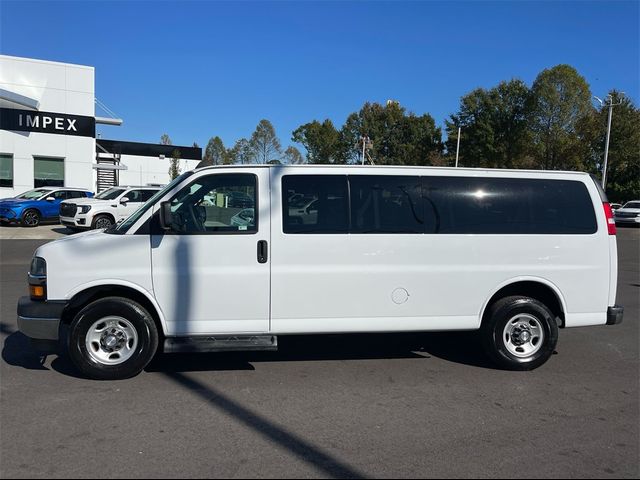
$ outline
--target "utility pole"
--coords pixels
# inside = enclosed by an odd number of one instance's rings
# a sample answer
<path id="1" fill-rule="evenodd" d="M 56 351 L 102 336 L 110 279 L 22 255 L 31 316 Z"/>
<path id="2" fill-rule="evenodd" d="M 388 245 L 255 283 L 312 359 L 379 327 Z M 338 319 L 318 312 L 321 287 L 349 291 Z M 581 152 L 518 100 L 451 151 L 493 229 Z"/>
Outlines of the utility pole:
<path id="1" fill-rule="evenodd" d="M 456 169 L 458 167 L 459 157 L 460 140 L 461 134 L 461 128 L 459 125 L 458 132 L 457 141 L 456 158 L 455 165 Z"/>
<path id="2" fill-rule="evenodd" d="M 611 94 L 609 94 L 604 101 L 595 95 L 594 98 L 599 102 L 602 107 L 608 106 L 609 110 L 608 115 L 608 122 L 606 139 L 603 170 L 602 177 L 602 187 L 606 192 L 606 183 L 608 160 L 608 153 L 609 147 L 611 126 L 612 120 L 612 115 L 613 107 L 621 104 L 623 101 L 618 101 L 617 103 L 613 103 L 613 98 Z M 624 94 L 624 91 L 619 93 Z"/>
<path id="3" fill-rule="evenodd" d="M 367 155 L 372 165 L 374 163 L 373 162 L 371 158 L 367 153 L 366 151 L 372 148 L 373 143 L 367 135 L 364 135 L 360 137 L 360 141 L 362 144 L 362 160 L 361 160 L 363 167 L 365 164 L 365 159 Z"/>

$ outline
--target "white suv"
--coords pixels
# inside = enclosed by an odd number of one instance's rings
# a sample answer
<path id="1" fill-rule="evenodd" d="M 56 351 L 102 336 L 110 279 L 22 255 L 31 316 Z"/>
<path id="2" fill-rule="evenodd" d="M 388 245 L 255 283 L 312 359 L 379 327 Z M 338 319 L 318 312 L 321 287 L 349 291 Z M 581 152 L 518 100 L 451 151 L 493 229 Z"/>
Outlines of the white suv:
<path id="1" fill-rule="evenodd" d="M 140 186 L 120 186 L 110 188 L 102 192 L 93 198 L 78 199 L 63 201 L 60 206 L 60 222 L 72 230 L 93 229 L 102 229 L 107 228 L 120 221 L 125 219 L 156 193 L 162 187 Z"/>

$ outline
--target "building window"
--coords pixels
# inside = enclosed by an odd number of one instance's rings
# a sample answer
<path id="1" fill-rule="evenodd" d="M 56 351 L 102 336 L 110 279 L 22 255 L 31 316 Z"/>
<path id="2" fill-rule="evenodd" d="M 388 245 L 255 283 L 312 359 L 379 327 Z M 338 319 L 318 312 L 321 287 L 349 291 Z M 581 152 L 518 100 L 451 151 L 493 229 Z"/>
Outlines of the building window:
<path id="1" fill-rule="evenodd" d="M 34 157 L 34 188 L 47 186 L 64 187 L 64 159 L 60 158 Z"/>
<path id="2" fill-rule="evenodd" d="M 13 188 L 13 155 L 0 154 L 0 187 L 6 187 Z"/>

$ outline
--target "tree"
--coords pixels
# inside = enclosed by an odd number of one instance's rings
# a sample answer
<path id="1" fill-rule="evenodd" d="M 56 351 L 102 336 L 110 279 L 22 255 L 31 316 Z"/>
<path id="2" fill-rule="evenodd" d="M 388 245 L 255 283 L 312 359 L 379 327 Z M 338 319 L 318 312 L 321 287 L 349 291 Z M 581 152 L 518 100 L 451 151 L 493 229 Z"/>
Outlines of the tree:
<path id="1" fill-rule="evenodd" d="M 640 111 L 627 96 L 614 90 L 610 92 L 614 104 L 621 103 L 613 107 L 613 113 L 610 138 L 606 189 L 611 201 L 626 201 L 640 198 Z M 604 106 L 594 114 L 596 132 L 593 144 L 597 173 L 602 174 L 608 117 L 608 107 Z"/>
<path id="2" fill-rule="evenodd" d="M 366 103 L 359 112 L 351 113 L 341 131 L 343 141 L 347 148 L 346 159 L 351 162 L 357 161 L 361 154 L 361 150 L 358 146 L 360 136 L 368 136 L 373 143 L 370 154 L 376 164 L 401 165 L 429 165 L 433 157 L 438 155 L 442 150 L 441 130 L 435 126 L 435 121 L 429 114 L 418 116 L 412 113 L 407 114 L 405 108 L 395 101 L 390 101 L 384 106 L 377 103 Z"/>
<path id="3" fill-rule="evenodd" d="M 341 164 L 346 163 L 346 150 L 344 141 L 340 132 L 336 130 L 331 120 L 327 119 L 321 123 L 316 120 L 298 127 L 292 134 L 292 141 L 302 144 L 305 148 L 307 152 L 306 157 L 308 163 L 317 164 Z"/>
<path id="4" fill-rule="evenodd" d="M 252 149 L 249 140 L 242 138 L 237 140 L 233 147 L 227 151 L 227 157 L 229 158 L 229 162 L 235 164 L 241 164 L 241 165 L 254 163 L 255 159 L 255 153 Z"/>
<path id="5" fill-rule="evenodd" d="M 168 134 L 167 135 L 166 133 L 161 136 L 160 143 L 162 145 L 172 145 L 172 142 Z"/>
<path id="6" fill-rule="evenodd" d="M 205 149 L 203 160 L 199 166 L 221 165 L 225 163 L 225 159 L 227 152 L 222 140 L 219 136 L 211 138 L 208 143 Z"/>
<path id="7" fill-rule="evenodd" d="M 530 140 L 528 130 L 527 119 L 530 91 L 523 81 L 515 79 L 508 82 L 503 81 L 498 86 L 488 90 L 479 88 L 462 97 L 459 111 L 450 117 L 446 124 L 448 139 L 446 143 L 449 156 L 452 162 L 457 149 L 458 127 L 462 128 L 460 151 L 460 165 L 471 167 L 512 168 L 523 165 L 526 161 L 526 156 Z"/>
<path id="8" fill-rule="evenodd" d="M 181 174 L 180 159 L 181 155 L 179 150 L 175 149 L 172 153 L 172 157 L 170 161 L 169 169 L 168 173 L 171 181 Z"/>
<path id="9" fill-rule="evenodd" d="M 278 159 L 281 153 L 281 148 L 279 140 L 276 135 L 273 125 L 267 119 L 261 119 L 249 141 L 251 149 L 255 156 L 255 162 L 265 164 L 271 160 Z"/>
<path id="10" fill-rule="evenodd" d="M 585 79 L 570 65 L 558 65 L 539 74 L 533 84 L 529 108 L 529 124 L 533 137 L 533 156 L 538 166 L 545 169 L 582 170 L 586 168 L 583 160 L 589 156 L 588 140 L 584 134 L 584 127 L 593 111 L 590 88 Z"/>
<path id="11" fill-rule="evenodd" d="M 284 153 L 283 159 L 286 164 L 296 165 L 305 163 L 305 159 L 297 148 L 293 146 L 289 146 Z"/>

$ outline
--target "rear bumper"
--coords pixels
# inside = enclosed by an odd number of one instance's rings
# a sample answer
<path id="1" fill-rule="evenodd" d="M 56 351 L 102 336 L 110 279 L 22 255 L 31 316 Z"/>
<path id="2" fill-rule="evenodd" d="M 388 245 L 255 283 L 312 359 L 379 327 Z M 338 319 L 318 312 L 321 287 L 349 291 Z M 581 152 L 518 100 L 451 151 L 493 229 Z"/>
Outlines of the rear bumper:
<path id="1" fill-rule="evenodd" d="M 622 323 L 623 319 L 624 307 L 616 305 L 617 306 L 612 306 L 608 307 L 607 316 L 607 325 L 616 325 Z"/>
<path id="2" fill-rule="evenodd" d="M 20 297 L 17 308 L 17 321 L 19 331 L 31 339 L 40 340 L 59 340 L 59 329 L 62 313 L 66 306 L 66 302 L 44 301 L 33 301 L 29 296 Z"/>

